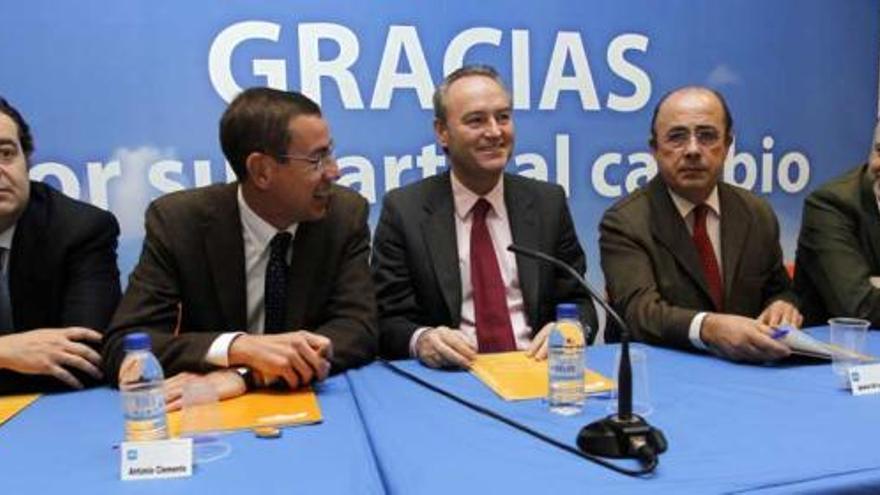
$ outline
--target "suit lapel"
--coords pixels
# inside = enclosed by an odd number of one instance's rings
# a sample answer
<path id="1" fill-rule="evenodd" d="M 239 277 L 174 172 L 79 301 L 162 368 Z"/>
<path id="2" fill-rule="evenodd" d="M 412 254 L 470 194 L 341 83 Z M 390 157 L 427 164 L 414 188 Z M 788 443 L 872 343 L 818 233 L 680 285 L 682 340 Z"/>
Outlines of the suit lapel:
<path id="1" fill-rule="evenodd" d="M 244 246 L 241 220 L 237 200 L 237 182 L 222 187 L 219 193 L 221 199 L 212 204 L 203 224 L 204 240 L 204 251 L 207 255 L 214 285 L 213 289 L 220 303 L 223 314 L 230 328 L 245 329 L 247 324 Z"/>
<path id="2" fill-rule="evenodd" d="M 435 186 L 427 193 L 423 206 L 427 217 L 422 224 L 422 233 L 427 251 L 442 294 L 452 320 L 453 327 L 457 327 L 460 323 L 461 303 L 462 299 L 455 226 L 454 209 L 450 178 L 448 172 L 439 178 Z"/>
<path id="3" fill-rule="evenodd" d="M 513 243 L 532 249 L 540 249 L 539 229 L 537 215 L 534 205 L 534 198 L 519 182 L 512 180 L 506 180 L 506 173 L 501 180 L 505 180 L 504 189 L 504 197 Z M 535 327 L 538 320 L 539 304 L 539 262 L 516 255 L 516 262 L 520 288 L 523 294 L 525 307 L 529 322 L 535 332 L 541 329 Z"/>
<path id="4" fill-rule="evenodd" d="M 40 271 L 41 263 L 32 261 L 39 259 L 46 254 L 44 248 L 48 244 L 45 235 L 48 224 L 47 193 L 31 182 L 31 197 L 24 212 L 17 222 L 9 254 L 8 279 L 10 298 L 12 308 L 14 328 L 26 327 L 29 323 L 24 319 L 24 315 L 43 312 L 45 308 L 33 308 L 33 303 L 41 301 L 30 292 L 33 287 L 44 291 L 47 287 L 43 281 L 44 277 Z"/>
<path id="5" fill-rule="evenodd" d="M 736 195 L 731 186 L 723 183 L 718 183 L 721 214 L 720 230 L 721 254 L 723 271 L 725 300 L 729 300 L 735 289 L 734 284 L 735 278 L 744 250 L 746 239 L 751 228 L 752 214 L 747 205 Z"/>
<path id="6" fill-rule="evenodd" d="M 289 270 L 288 287 L 285 320 L 286 327 L 294 330 L 305 327 L 305 317 L 309 302 L 309 296 L 313 291 L 307 289 L 320 287 L 315 278 L 319 275 L 318 268 L 323 265 L 319 260 L 323 258 L 325 254 L 324 250 L 329 244 L 325 241 L 326 233 L 323 222 L 301 222 L 297 228 L 296 234 L 293 240 L 293 254 Z"/>
<path id="7" fill-rule="evenodd" d="M 872 178 L 867 171 L 867 166 L 864 166 L 860 179 L 860 193 L 861 211 L 865 212 L 865 229 L 867 233 L 872 257 L 872 266 L 877 266 L 877 260 L 880 260 L 880 213 L 878 210 L 877 198 L 874 189 L 874 183 Z"/>
<path id="8" fill-rule="evenodd" d="M 711 301 L 711 297 L 699 257 L 690 234 L 684 221 L 669 195 L 665 185 L 659 176 L 650 182 L 648 192 L 651 208 L 651 230 L 654 238 L 667 249 L 686 273 L 707 297 Z"/>

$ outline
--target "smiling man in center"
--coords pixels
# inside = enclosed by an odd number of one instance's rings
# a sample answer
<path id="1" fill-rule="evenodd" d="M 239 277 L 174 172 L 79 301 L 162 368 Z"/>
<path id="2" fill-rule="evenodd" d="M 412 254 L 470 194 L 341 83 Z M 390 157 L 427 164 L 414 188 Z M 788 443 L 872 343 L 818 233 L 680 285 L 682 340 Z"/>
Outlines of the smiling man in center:
<path id="1" fill-rule="evenodd" d="M 380 353 L 390 359 L 414 357 L 431 367 L 468 367 L 478 353 L 524 350 L 538 359 L 546 357 L 546 339 L 559 302 L 578 302 L 585 328 L 596 330 L 596 313 L 585 291 L 565 273 L 513 255 L 506 248 L 512 243 L 546 252 L 565 260 L 583 275 L 587 266 L 561 187 L 503 172 L 513 152 L 515 137 L 511 98 L 496 71 L 489 66 L 466 66 L 450 73 L 434 92 L 434 132 L 446 155 L 450 171 L 387 193 L 374 239 L 372 266 L 380 318 Z"/>

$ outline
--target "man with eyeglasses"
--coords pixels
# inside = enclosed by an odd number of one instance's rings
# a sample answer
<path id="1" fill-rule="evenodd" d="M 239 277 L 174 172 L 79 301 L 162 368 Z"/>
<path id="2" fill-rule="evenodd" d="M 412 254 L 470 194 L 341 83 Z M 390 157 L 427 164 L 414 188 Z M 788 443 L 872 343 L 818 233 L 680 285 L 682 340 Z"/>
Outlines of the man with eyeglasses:
<path id="1" fill-rule="evenodd" d="M 809 324 L 825 324 L 829 318 L 837 316 L 855 317 L 869 320 L 873 328 L 880 326 L 880 122 L 874 128 L 867 163 L 862 164 L 831 180 L 810 194 L 805 200 L 796 258 L 795 287 L 802 299 L 805 317 Z"/>
<path id="2" fill-rule="evenodd" d="M 144 248 L 112 324 L 104 349 L 108 377 L 116 380 L 123 355 L 122 343 L 125 333 L 144 330 L 151 334 L 154 350 L 170 379 L 166 381 L 166 404 L 170 411 L 180 406 L 183 387 L 191 380 L 205 380 L 214 387 L 221 399 L 243 394 L 248 387 L 279 384 L 295 389 L 373 359 L 377 343 L 375 303 L 368 265 L 369 248 L 368 205 L 359 194 L 334 184 L 340 173 L 333 157 L 330 130 L 316 103 L 300 93 L 253 87 L 239 94 L 230 104 L 220 121 L 220 143 L 238 182 L 169 194 L 153 202 L 147 210 Z"/>
<path id="3" fill-rule="evenodd" d="M 561 186 L 503 173 L 513 151 L 515 137 L 511 98 L 496 71 L 489 66 L 466 66 L 449 74 L 434 94 L 434 132 L 445 153 L 451 171 L 387 193 L 376 232 L 372 266 L 380 315 L 380 350 L 388 358 L 414 357 L 430 367 L 469 367 L 477 354 L 521 350 L 540 360 L 547 355 L 547 336 L 555 318 L 557 302 L 579 303 L 581 319 L 588 330 L 596 329 L 595 309 L 584 290 L 569 275 L 516 257 L 506 246 L 516 243 L 556 255 L 583 273 L 586 265 Z"/>
<path id="4" fill-rule="evenodd" d="M 22 116 L 6 99 L 0 98 L 0 394 L 80 388 L 98 383 L 102 379 L 100 353 L 101 334 L 109 322 L 120 296 L 119 275 L 116 262 L 116 250 L 119 227 L 112 214 L 91 205 L 71 199 L 44 183 L 28 181 L 28 167 L 35 147 L 30 128 Z"/>
<path id="5" fill-rule="evenodd" d="M 701 87 L 684 87 L 668 93 L 658 101 L 652 120 L 650 143 L 660 174 L 643 187 L 606 210 L 600 225 L 601 261 L 611 302 L 627 321 L 636 338 L 652 343 L 688 349 L 707 350 L 734 361 L 764 362 L 782 358 L 791 353 L 787 346 L 774 339 L 774 327 L 785 324 L 800 326 L 802 321 L 780 251 L 778 222 L 770 205 L 750 192 L 719 181 L 733 135 L 732 117 L 720 92 Z"/>

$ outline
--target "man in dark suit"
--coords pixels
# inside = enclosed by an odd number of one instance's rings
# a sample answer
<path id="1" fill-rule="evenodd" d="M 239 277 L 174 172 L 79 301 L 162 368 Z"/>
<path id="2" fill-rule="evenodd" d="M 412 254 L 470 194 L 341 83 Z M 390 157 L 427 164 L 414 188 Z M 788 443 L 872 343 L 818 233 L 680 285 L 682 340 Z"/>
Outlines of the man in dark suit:
<path id="1" fill-rule="evenodd" d="M 0 393 L 14 393 L 84 387 L 101 379 L 100 356 L 95 349 L 120 297 L 119 275 L 116 263 L 116 247 L 119 228 L 113 215 L 96 207 L 71 199 L 44 184 L 28 181 L 28 163 L 34 150 L 33 141 L 28 125 L 18 111 L 0 97 Z"/>
<path id="2" fill-rule="evenodd" d="M 659 167 L 659 177 L 605 211 L 600 227 L 600 242 L 602 263 L 611 302 L 627 321 L 636 337 L 651 343 L 711 351 L 729 359 L 761 362 L 782 358 L 791 352 L 786 346 L 771 338 L 773 327 L 785 322 L 798 326 L 802 322 L 782 259 L 777 219 L 769 204 L 747 191 L 719 181 L 733 135 L 732 118 L 722 95 L 703 87 L 683 87 L 664 96 L 654 110 L 650 144 Z"/>
<path id="3" fill-rule="evenodd" d="M 376 346 L 375 300 L 368 265 L 369 239 L 367 202 L 355 192 L 332 184 L 340 176 L 333 155 L 329 128 L 316 104 L 300 93 L 252 87 L 235 98 L 220 121 L 220 139 L 223 150 L 239 181 L 235 183 L 213 186 L 166 195 L 152 203 L 146 214 L 146 232 L 142 254 L 110 329 L 104 350 L 108 375 L 116 380 L 123 355 L 123 335 L 142 329 L 152 334 L 153 348 L 170 379 L 165 383 L 168 409 L 179 407 L 183 385 L 194 379 L 208 380 L 223 399 L 243 393 L 251 377 L 255 386 L 280 382 L 296 388 L 373 359 Z"/>
<path id="4" fill-rule="evenodd" d="M 880 326 L 880 215 L 878 201 L 880 178 L 880 124 L 875 129 L 867 164 L 859 166 L 831 181 L 809 195 L 805 202 L 796 258 L 795 287 L 802 299 L 805 317 L 809 325 L 823 324 L 831 317 L 856 317 L 871 321 L 872 328 Z"/>
<path id="5" fill-rule="evenodd" d="M 567 274 L 512 254 L 505 249 L 512 243 L 538 249 L 561 258 L 583 273 L 586 264 L 561 187 L 503 173 L 514 146 L 514 128 L 510 96 L 493 68 L 472 65 L 451 73 L 437 89 L 434 96 L 436 136 L 447 156 L 452 172 L 429 178 L 386 194 L 375 237 L 372 265 L 380 316 L 380 350 L 388 358 L 416 357 L 431 367 L 467 367 L 478 352 L 495 352 L 522 349 L 539 358 L 546 356 L 546 339 L 558 302 L 581 303 L 581 318 L 590 329 L 596 329 L 595 311 L 585 292 Z"/>

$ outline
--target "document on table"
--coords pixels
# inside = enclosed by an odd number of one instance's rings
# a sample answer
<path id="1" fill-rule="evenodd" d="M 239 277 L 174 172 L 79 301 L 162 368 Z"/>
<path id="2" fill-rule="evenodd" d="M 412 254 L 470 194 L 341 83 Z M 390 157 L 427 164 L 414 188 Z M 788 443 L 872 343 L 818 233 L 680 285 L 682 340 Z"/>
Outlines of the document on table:
<path id="1" fill-rule="evenodd" d="M 834 354 L 836 354 L 865 363 L 877 361 L 875 357 L 845 349 L 832 344 L 823 342 L 803 331 L 793 329 L 787 332 L 780 341 L 788 345 L 794 354 L 831 360 Z"/>
<path id="2" fill-rule="evenodd" d="M 41 394 L 26 394 L 24 395 L 16 395 L 0 397 L 0 425 L 3 424 L 39 398 Z"/>
<path id="3" fill-rule="evenodd" d="M 267 426 L 279 427 L 319 423 L 323 420 L 316 394 L 310 388 L 294 391 L 263 390 L 251 392 L 241 396 L 219 402 L 218 406 L 220 413 L 221 430 L 228 431 Z M 168 424 L 172 436 L 176 436 L 180 433 L 182 411 L 177 411 L 168 414 Z"/>
<path id="4" fill-rule="evenodd" d="M 482 354 L 477 357 L 470 370 L 473 374 L 504 399 L 509 401 L 541 398 L 546 397 L 548 388 L 548 365 L 546 360 L 537 361 L 529 357 L 523 352 L 509 352 L 507 353 Z M 585 389 L 588 394 L 610 391 L 615 387 L 612 380 L 592 370 L 585 370 Z"/>

